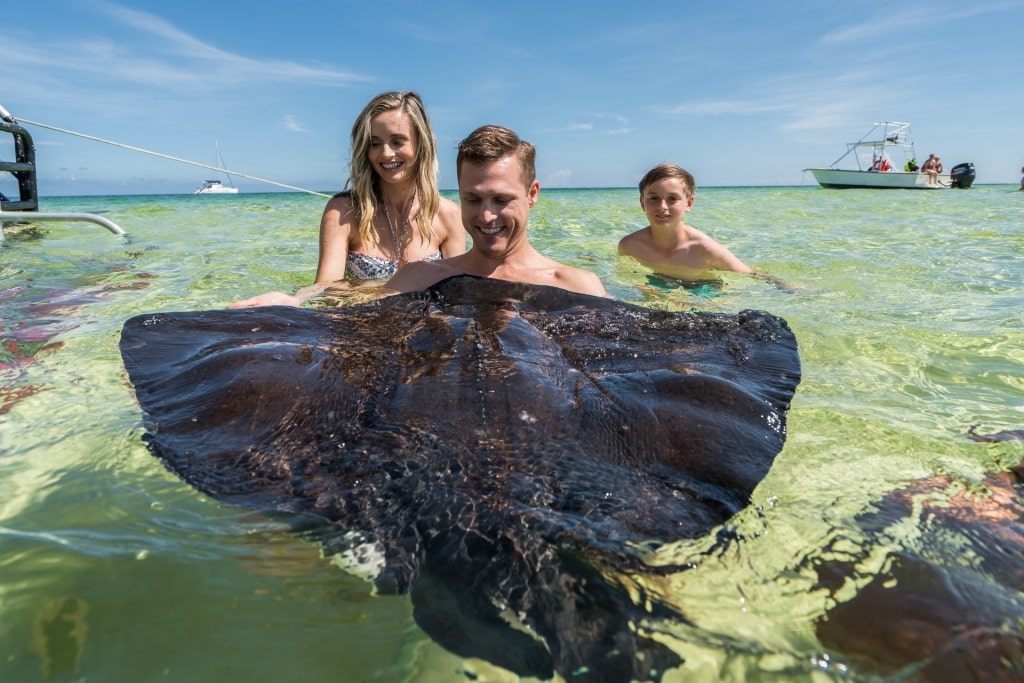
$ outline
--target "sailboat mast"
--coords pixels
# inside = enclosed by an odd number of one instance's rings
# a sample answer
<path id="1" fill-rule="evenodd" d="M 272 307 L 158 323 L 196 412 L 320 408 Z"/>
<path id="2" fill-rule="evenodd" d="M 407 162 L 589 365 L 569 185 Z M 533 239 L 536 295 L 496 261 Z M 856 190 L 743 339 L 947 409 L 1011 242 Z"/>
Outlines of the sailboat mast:
<path id="1" fill-rule="evenodd" d="M 228 186 L 234 187 L 229 173 L 226 173 L 226 168 L 219 149 L 219 142 L 215 137 L 215 146 L 219 178 L 223 179 L 226 174 L 227 178 L 227 182 Z"/>

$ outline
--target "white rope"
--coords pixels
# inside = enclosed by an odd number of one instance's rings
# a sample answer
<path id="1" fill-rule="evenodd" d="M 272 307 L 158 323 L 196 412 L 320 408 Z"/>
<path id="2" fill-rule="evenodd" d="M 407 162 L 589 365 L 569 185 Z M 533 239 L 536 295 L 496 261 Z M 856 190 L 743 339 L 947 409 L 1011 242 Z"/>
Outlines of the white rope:
<path id="1" fill-rule="evenodd" d="M 324 197 L 331 197 L 329 195 L 237 172 L 168 155 L 112 141 L 89 135 L 68 130 L 18 117 L 19 123 L 24 123 L 70 135 L 83 138 L 150 155 L 215 171 L 229 175 L 269 184 L 288 189 Z"/>

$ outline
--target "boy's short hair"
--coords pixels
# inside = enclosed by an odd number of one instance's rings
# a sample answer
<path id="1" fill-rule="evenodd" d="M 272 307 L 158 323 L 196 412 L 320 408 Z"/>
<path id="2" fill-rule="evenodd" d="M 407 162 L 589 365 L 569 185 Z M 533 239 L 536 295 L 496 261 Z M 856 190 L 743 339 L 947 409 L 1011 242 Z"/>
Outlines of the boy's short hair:
<path id="1" fill-rule="evenodd" d="M 528 189 L 536 178 L 535 162 L 536 150 L 532 144 L 522 139 L 513 131 L 502 126 L 486 125 L 476 129 L 458 144 L 457 165 L 457 178 L 461 173 L 463 162 L 470 162 L 479 164 L 492 162 L 508 157 L 514 157 L 518 162 L 521 180 Z"/>
<path id="2" fill-rule="evenodd" d="M 694 177 L 689 172 L 675 164 L 664 163 L 656 166 L 646 173 L 639 183 L 640 194 L 642 195 L 647 187 L 656 182 L 666 178 L 676 178 L 681 180 L 685 191 L 691 196 L 695 195 L 696 187 L 696 183 Z"/>

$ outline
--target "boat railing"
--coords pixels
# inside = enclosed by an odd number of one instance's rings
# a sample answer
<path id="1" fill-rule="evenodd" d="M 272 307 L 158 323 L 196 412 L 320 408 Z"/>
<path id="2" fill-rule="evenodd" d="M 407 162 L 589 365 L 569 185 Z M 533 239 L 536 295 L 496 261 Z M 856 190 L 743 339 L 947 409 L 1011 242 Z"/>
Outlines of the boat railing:
<path id="1" fill-rule="evenodd" d="M 9 134 L 13 136 L 14 158 L 13 162 L 0 159 L 0 173 L 11 173 L 16 180 L 18 187 L 18 199 L 10 199 L 0 193 L 0 241 L 4 240 L 3 231 L 4 225 L 9 222 L 60 221 L 69 222 L 91 222 L 97 224 L 118 235 L 126 235 L 125 231 L 113 221 L 95 214 L 74 212 L 38 212 L 39 205 L 34 142 L 26 129 L 22 127 L 10 113 L 0 105 L 0 132 Z"/>
<path id="2" fill-rule="evenodd" d="M 38 207 L 38 193 L 36 181 L 35 148 L 30 134 L 0 105 L 0 130 L 13 136 L 15 159 L 11 161 L 0 160 L 0 172 L 10 172 L 18 182 L 19 200 L 0 199 L 0 209 L 16 211 L 35 211 Z"/>
<path id="3" fill-rule="evenodd" d="M 871 159 L 867 160 L 869 169 L 876 159 L 884 157 L 889 149 L 901 149 L 906 159 L 916 158 L 914 144 L 910 132 L 910 124 L 903 122 L 876 122 L 871 130 L 856 142 L 847 143 L 845 152 L 828 167 L 837 168 L 842 161 L 848 157 L 852 157 L 856 164 L 858 170 L 866 170 L 859 155 L 860 150 L 871 149 Z"/>

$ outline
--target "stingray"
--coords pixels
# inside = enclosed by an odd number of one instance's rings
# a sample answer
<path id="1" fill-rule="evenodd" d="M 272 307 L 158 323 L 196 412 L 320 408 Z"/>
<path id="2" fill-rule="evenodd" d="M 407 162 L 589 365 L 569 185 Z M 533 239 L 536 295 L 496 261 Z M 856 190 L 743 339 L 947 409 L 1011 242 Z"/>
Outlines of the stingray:
<path id="1" fill-rule="evenodd" d="M 682 570 L 649 565 L 650 553 L 664 543 L 705 536 L 745 507 L 785 442 L 787 411 L 801 376 L 796 339 L 784 320 L 764 312 L 745 311 L 735 314 L 663 312 L 548 287 L 461 276 L 425 290 L 335 309 L 268 308 L 145 314 L 126 321 L 121 336 L 121 354 L 146 420 L 148 448 L 187 483 L 218 500 L 286 516 L 332 554 L 372 579 L 378 593 L 410 594 L 415 622 L 436 642 L 461 657 L 480 657 L 520 675 L 583 681 L 656 680 L 683 660 L 657 638 L 668 623 L 688 623 L 681 609 L 647 593 L 633 577 Z"/>
<path id="2" fill-rule="evenodd" d="M 887 493 L 858 519 L 870 539 L 851 554 L 848 539 L 842 540 L 843 551 L 828 553 L 833 559 L 815 563 L 821 586 L 829 591 L 836 603 L 815 625 L 820 642 L 844 655 L 864 671 L 875 675 L 924 682 L 1024 681 L 1024 565 L 1024 464 L 1006 471 L 990 473 L 982 480 L 965 484 L 948 475 L 938 475 Z M 879 547 L 888 548 L 880 572 L 868 579 L 859 574 L 857 564 L 878 552 Z M 852 597 L 846 597 L 853 584 L 861 585 Z"/>
<path id="3" fill-rule="evenodd" d="M 1024 429 L 1008 430 L 1003 430 L 998 432 L 986 434 L 981 434 L 976 431 L 980 424 L 974 424 L 968 430 L 967 434 L 973 441 L 987 443 L 999 443 L 1016 440 L 1024 440 Z"/>

